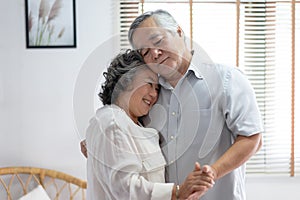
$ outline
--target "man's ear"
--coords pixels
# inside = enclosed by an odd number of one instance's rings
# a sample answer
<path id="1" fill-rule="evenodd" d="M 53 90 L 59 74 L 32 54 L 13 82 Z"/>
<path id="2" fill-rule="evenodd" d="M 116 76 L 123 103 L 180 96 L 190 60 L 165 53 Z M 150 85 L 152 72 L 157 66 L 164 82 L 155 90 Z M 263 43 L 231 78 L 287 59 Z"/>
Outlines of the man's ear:
<path id="1" fill-rule="evenodd" d="M 184 34 L 182 29 L 179 25 L 177 28 L 177 32 L 180 37 L 182 37 Z"/>

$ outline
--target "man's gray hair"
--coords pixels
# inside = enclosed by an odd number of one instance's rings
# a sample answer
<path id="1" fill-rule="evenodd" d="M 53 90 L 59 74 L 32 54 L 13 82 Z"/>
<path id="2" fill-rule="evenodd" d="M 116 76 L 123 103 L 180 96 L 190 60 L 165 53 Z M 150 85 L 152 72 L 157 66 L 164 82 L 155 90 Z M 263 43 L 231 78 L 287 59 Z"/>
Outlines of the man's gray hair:
<path id="1" fill-rule="evenodd" d="M 135 30 L 140 26 L 142 22 L 146 20 L 147 18 L 152 17 L 156 23 L 158 27 L 161 27 L 166 29 L 173 33 L 177 32 L 178 24 L 171 14 L 165 10 L 159 9 L 160 10 L 150 11 L 146 12 L 137 17 L 133 22 L 130 27 L 128 34 L 128 38 L 130 43 L 133 48 L 135 48 L 133 44 L 133 35 Z"/>

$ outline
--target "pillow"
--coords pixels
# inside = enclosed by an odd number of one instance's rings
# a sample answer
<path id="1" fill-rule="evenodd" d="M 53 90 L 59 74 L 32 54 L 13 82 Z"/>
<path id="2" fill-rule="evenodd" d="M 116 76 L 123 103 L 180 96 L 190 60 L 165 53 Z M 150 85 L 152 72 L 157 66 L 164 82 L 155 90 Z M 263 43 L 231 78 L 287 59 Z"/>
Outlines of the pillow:
<path id="1" fill-rule="evenodd" d="M 39 186 L 34 189 L 33 190 L 22 197 L 17 200 L 51 200 L 48 195 L 44 189 L 40 184 Z"/>

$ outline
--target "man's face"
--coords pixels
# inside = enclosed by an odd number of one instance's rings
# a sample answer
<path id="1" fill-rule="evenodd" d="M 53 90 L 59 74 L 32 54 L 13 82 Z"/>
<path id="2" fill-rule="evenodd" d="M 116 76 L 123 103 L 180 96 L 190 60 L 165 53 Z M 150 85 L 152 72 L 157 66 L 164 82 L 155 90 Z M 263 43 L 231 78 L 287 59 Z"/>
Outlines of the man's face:
<path id="1" fill-rule="evenodd" d="M 143 22 L 135 31 L 133 34 L 133 46 L 137 49 L 139 49 L 142 56 L 143 56 L 144 60 L 154 72 L 159 74 L 168 80 L 178 76 L 179 73 L 182 73 L 181 68 L 185 63 L 183 58 L 186 48 L 185 46 L 183 33 L 179 27 L 177 32 L 173 33 L 163 28 L 157 26 L 154 20 L 150 17 Z"/>

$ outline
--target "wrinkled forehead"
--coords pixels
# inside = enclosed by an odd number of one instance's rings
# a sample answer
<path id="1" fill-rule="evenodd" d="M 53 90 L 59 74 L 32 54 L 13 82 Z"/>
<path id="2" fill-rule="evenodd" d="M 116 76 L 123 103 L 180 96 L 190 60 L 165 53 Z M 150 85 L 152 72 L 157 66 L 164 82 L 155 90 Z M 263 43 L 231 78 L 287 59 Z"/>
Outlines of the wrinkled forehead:
<path id="1" fill-rule="evenodd" d="M 159 27 L 140 27 L 135 29 L 132 35 L 133 48 L 136 49 L 140 49 L 148 47 L 158 38 L 167 33 L 167 29 Z"/>

